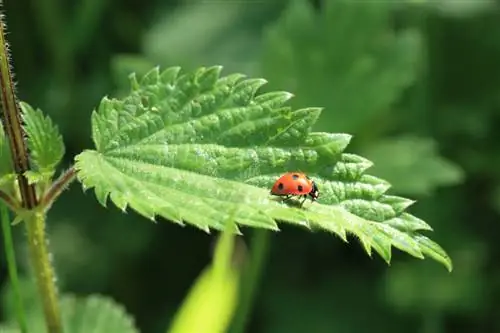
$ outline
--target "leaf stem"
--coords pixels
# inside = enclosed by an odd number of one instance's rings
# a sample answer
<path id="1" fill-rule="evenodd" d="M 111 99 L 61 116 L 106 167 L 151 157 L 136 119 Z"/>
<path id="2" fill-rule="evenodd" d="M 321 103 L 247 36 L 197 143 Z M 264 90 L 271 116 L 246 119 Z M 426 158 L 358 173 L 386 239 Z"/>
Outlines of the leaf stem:
<path id="1" fill-rule="evenodd" d="M 76 176 L 76 171 L 73 165 L 61 175 L 51 186 L 40 201 L 40 204 L 45 210 L 51 206 L 52 204 L 62 192 L 66 188 L 68 187 L 71 182 L 75 180 Z"/>
<path id="2" fill-rule="evenodd" d="M 0 204 L 0 216 L 4 239 L 4 244 L 10 280 L 14 291 L 15 296 L 17 320 L 21 333 L 27 333 L 28 331 L 25 313 L 24 311 L 22 295 L 21 295 L 17 271 L 16 261 L 11 228 L 8 209 L 4 204 Z"/>
<path id="3" fill-rule="evenodd" d="M 39 292 L 41 293 L 47 329 L 47 333 L 62 333 L 61 320 L 57 296 L 57 290 L 55 282 L 55 274 L 50 260 L 49 253 L 45 236 L 45 214 L 42 212 L 35 212 L 27 217 L 25 221 L 28 237 L 28 244 L 33 266 L 34 266 Z"/>
<path id="4" fill-rule="evenodd" d="M 254 230 L 250 246 L 250 256 L 248 265 L 245 268 L 244 274 L 242 276 L 242 280 L 240 292 L 240 302 L 229 332 L 234 333 L 241 333 L 245 332 L 245 328 L 250 315 L 256 293 L 256 289 L 259 284 L 261 275 L 267 256 L 270 244 L 270 239 L 271 235 L 269 231 L 265 230 Z"/>

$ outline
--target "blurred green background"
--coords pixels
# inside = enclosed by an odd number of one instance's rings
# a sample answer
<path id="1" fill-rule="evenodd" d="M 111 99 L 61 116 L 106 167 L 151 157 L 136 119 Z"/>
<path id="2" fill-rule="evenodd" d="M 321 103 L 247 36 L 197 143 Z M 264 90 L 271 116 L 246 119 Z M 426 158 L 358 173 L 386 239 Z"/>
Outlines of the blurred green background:
<path id="1" fill-rule="evenodd" d="M 437 332 L 500 332 L 500 245 L 495 245 L 500 234 L 500 7 L 494 0 L 377 1 L 341 0 L 212 1 L 180 0 L 148 1 L 114 0 L 6 0 L 4 4 L 20 99 L 44 110 L 60 126 L 67 148 L 65 168 L 76 154 L 90 146 L 90 113 L 104 95 L 118 96 L 127 92 L 129 72 L 143 73 L 154 66 L 180 65 L 188 69 L 206 65 L 224 65 L 226 74 L 237 72 L 268 79 L 267 90 L 288 90 L 297 96 L 291 101 L 294 107 L 325 106 L 316 131 L 347 132 L 355 136 L 347 151 L 367 156 L 377 164 L 368 171 L 393 183 L 392 193 L 418 200 L 409 211 L 427 221 L 436 231 L 431 235 L 455 260 L 452 275 L 434 261 L 413 259 L 396 251 L 390 268 L 379 257 L 369 258 L 354 239 L 349 246 L 331 235 L 287 227 L 271 237 L 247 332 L 278 333 Z M 115 207 L 101 208 L 91 192 L 83 193 L 77 182 L 58 200 L 48 218 L 48 230 L 61 290 L 80 294 L 103 293 L 122 303 L 134 315 L 142 332 L 162 333 L 197 275 L 210 260 L 213 237 L 190 227 L 183 228 L 163 221 L 155 225 L 132 212 L 123 215 Z M 21 271 L 27 270 L 22 228 L 15 228 Z M 1 285 L 6 286 L 6 264 L 2 255 Z M 4 301 L 3 312 L 8 311 L 8 302 Z"/>

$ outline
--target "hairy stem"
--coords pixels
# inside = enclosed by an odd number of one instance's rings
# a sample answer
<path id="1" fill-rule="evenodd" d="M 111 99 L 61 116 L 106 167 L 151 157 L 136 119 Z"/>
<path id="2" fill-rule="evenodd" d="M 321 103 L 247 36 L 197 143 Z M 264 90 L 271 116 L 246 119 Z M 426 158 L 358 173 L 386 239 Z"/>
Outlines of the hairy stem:
<path id="1" fill-rule="evenodd" d="M 230 330 L 231 333 L 241 333 L 245 332 L 245 328 L 250 315 L 256 292 L 256 289 L 259 284 L 263 267 L 267 258 L 270 242 L 270 233 L 266 230 L 254 230 L 250 246 L 250 259 L 249 263 L 245 268 L 244 274 L 242 275 L 242 279 L 240 291 L 240 298 L 239 305 L 232 323 Z"/>
<path id="2" fill-rule="evenodd" d="M 40 211 L 28 216 L 25 221 L 28 237 L 29 249 L 33 266 L 35 271 L 38 288 L 42 296 L 43 307 L 45 316 L 47 329 L 48 333 L 62 333 L 61 321 L 57 296 L 57 291 L 55 283 L 55 276 L 53 268 L 51 264 L 50 257 L 45 236 L 45 214 Z"/>
<path id="3" fill-rule="evenodd" d="M 15 254 L 8 209 L 4 204 L 0 204 L 0 215 L 4 240 L 4 244 L 8 268 L 9 277 L 13 288 L 16 306 L 16 312 L 18 324 L 21 332 L 26 333 L 28 332 L 27 325 L 18 278 Z"/>
<path id="4" fill-rule="evenodd" d="M 3 121 L 12 156 L 14 169 L 17 175 L 19 189 L 21 195 L 23 209 L 32 210 L 33 214 L 27 214 L 25 222 L 28 233 L 28 238 L 31 260 L 34 266 L 39 292 L 43 302 L 46 323 L 49 333 L 61 333 L 62 330 L 53 271 L 47 250 L 44 227 L 45 223 L 43 214 L 33 212 L 37 205 L 37 198 L 34 184 L 29 183 L 24 175 L 30 168 L 26 144 L 24 140 L 25 134 L 21 122 L 20 107 L 15 93 L 5 33 L 4 16 L 0 16 L 0 83 Z"/>
<path id="5" fill-rule="evenodd" d="M 71 182 L 75 180 L 76 176 L 76 171 L 73 166 L 65 172 L 54 182 L 41 200 L 40 205 L 46 209 L 52 205 L 52 204 L 62 192 L 66 188 L 68 187 Z"/>
<path id="6" fill-rule="evenodd" d="M 35 207 L 37 203 L 35 189 L 34 185 L 30 185 L 24 173 L 29 170 L 29 162 L 26 144 L 24 140 L 24 132 L 20 118 L 20 108 L 15 94 L 7 45 L 5 38 L 5 31 L 4 16 L 0 16 L 0 82 L 1 90 L 2 112 L 3 120 L 13 159 L 14 169 L 18 177 L 19 188 L 24 207 L 30 209 Z"/>

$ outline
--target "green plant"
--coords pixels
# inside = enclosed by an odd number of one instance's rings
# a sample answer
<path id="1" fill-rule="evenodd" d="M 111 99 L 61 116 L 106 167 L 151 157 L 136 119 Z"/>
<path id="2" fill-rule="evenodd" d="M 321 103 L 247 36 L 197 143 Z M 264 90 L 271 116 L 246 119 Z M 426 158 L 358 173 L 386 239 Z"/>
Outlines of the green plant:
<path id="1" fill-rule="evenodd" d="M 431 257 L 452 270 L 451 260 L 438 244 L 419 232 L 432 230 L 429 225 L 405 211 L 414 201 L 386 194 L 389 183 L 364 173 L 372 164 L 362 157 L 344 152 L 351 138 L 349 134 L 337 134 L 311 131 L 322 111 L 317 108 L 292 109 L 285 104 L 292 96 L 286 92 L 258 93 L 265 81 L 261 79 L 246 79 L 240 73 L 221 77 L 221 67 L 200 68 L 183 74 L 178 67 L 171 67 L 161 71 L 156 67 L 142 77 L 131 76 L 131 92 L 122 98 L 104 98 L 92 115 L 92 133 L 95 149 L 83 151 L 75 157 L 75 164 L 54 180 L 55 171 L 64 153 L 62 139 L 52 121 L 26 103 L 18 103 L 14 92 L 3 29 L 0 34 L 0 83 L 2 87 L 3 125 L 5 132 L 1 137 L 1 197 L 15 215 L 14 223 L 25 223 L 33 266 L 43 311 L 30 314 L 27 326 L 19 314 L 19 331 L 11 321 L 3 330 L 10 332 L 41 331 L 44 324 L 49 332 L 137 332 L 131 319 L 119 305 L 102 297 L 80 299 L 65 295 L 59 300 L 45 235 L 46 213 L 65 188 L 76 179 L 87 189 L 93 189 L 99 202 L 105 206 L 109 199 L 124 212 L 128 206 L 151 221 L 160 218 L 180 224 L 188 223 L 207 232 L 212 229 L 239 233 L 242 226 L 278 231 L 278 222 L 331 232 L 346 242 L 349 234 L 355 236 L 370 256 L 374 249 L 388 264 L 391 259 L 391 247 L 396 247 L 418 258 Z M 319 185 L 321 192 L 319 202 L 300 208 L 292 204 L 288 205 L 269 195 L 269 189 L 276 177 L 285 171 L 298 169 L 307 172 Z M 213 268 L 203 274 L 193 292 L 202 301 L 206 295 L 198 290 L 207 290 L 228 280 L 237 289 L 239 273 L 231 268 L 230 236 L 223 237 L 215 256 Z M 218 331 L 228 325 L 237 297 L 225 301 L 226 310 L 213 330 Z M 190 330 L 181 321 L 174 326 L 175 332 Z M 200 310 L 197 303 L 190 298 L 186 304 Z M 15 280 L 15 268 L 11 268 L 11 277 Z"/>

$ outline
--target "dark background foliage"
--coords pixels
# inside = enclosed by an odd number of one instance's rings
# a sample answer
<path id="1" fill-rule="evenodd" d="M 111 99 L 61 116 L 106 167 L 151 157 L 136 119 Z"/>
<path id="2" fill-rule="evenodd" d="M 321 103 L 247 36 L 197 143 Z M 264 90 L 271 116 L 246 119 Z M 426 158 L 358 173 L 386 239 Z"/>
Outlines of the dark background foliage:
<path id="1" fill-rule="evenodd" d="M 156 65 L 180 65 L 188 69 L 204 65 L 224 64 L 225 73 L 238 72 L 270 80 L 265 89 L 289 90 L 297 96 L 292 102 L 295 107 L 318 106 L 326 107 L 315 130 L 351 133 L 355 136 L 349 149 L 376 162 L 371 173 L 389 180 L 394 186 L 391 192 L 418 200 L 410 211 L 430 223 L 435 230 L 432 236 L 453 256 L 455 268 L 451 274 L 431 260 L 421 261 L 396 252 L 389 268 L 378 257 L 368 258 L 354 239 L 348 246 L 334 236 L 287 227 L 272 236 L 247 332 L 299 333 L 306 332 L 500 332 L 500 265 L 500 245 L 495 245 L 500 229 L 500 7 L 493 1 L 287 1 L 207 1 L 185 0 L 153 1 L 83 0 L 66 2 L 59 0 L 18 0 L 4 2 L 20 99 L 44 110 L 60 126 L 67 148 L 65 167 L 80 150 L 90 148 L 90 113 L 104 95 L 119 95 L 127 91 L 127 75 L 133 71 L 142 73 Z M 104 293 L 123 303 L 144 332 L 163 332 L 197 274 L 210 260 L 213 236 L 165 222 L 153 224 L 131 212 L 122 215 L 115 207 L 101 208 L 91 192 L 84 193 L 76 182 L 55 205 L 49 216 L 48 230 L 61 289 L 83 295 L 90 293 Z M 22 228 L 16 228 L 21 268 L 26 273 Z M 5 262 L 1 280 L 6 287 Z"/>

